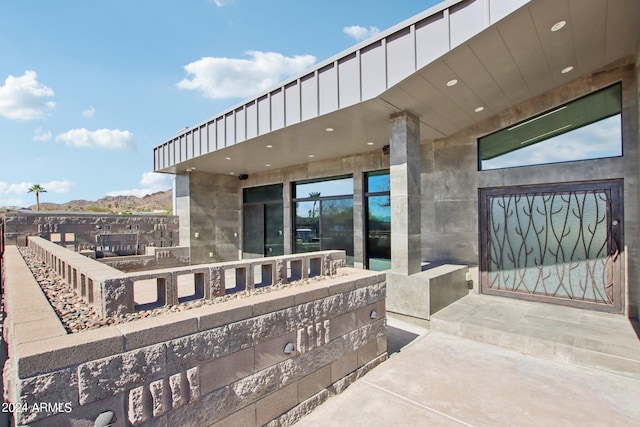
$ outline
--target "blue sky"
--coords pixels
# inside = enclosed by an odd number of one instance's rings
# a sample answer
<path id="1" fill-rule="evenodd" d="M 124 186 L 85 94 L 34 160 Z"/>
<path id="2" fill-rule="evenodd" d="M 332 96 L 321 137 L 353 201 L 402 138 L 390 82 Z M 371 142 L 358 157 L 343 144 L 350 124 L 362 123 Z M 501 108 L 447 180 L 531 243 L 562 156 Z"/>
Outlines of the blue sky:
<path id="1" fill-rule="evenodd" d="M 42 202 L 61 202 L 80 199 L 94 200 L 108 195 L 131 194 L 140 196 L 172 187 L 172 175 L 152 174 L 152 148 L 175 135 L 178 130 L 209 118 L 280 81 L 346 49 L 379 30 L 384 30 L 438 3 L 434 0 L 305 1 L 301 0 L 262 1 L 256 0 L 4 0 L 0 8 L 0 164 L 0 206 L 29 206 L 35 204 L 35 196 L 26 192 L 33 183 L 41 184 L 48 192 L 40 197 Z"/>

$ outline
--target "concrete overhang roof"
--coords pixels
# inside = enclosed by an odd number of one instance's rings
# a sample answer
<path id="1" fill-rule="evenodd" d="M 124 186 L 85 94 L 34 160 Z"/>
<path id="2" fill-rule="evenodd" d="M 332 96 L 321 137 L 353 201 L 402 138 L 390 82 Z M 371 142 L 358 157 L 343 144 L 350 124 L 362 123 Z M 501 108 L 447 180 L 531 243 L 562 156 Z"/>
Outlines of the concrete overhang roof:
<path id="1" fill-rule="evenodd" d="M 389 115 L 407 109 L 420 117 L 422 140 L 443 138 L 516 105 L 583 76 L 593 73 L 620 59 L 637 56 L 640 30 L 640 0 L 448 0 L 314 67 L 311 71 L 285 81 L 276 88 L 211 119 L 183 131 L 154 149 L 154 169 L 158 172 L 185 173 L 189 170 L 222 174 L 248 174 L 381 149 L 389 143 Z M 563 20 L 565 27 L 553 32 L 552 27 Z M 570 72 L 562 73 L 567 67 L 574 67 Z M 447 86 L 454 78 L 458 84 Z"/>

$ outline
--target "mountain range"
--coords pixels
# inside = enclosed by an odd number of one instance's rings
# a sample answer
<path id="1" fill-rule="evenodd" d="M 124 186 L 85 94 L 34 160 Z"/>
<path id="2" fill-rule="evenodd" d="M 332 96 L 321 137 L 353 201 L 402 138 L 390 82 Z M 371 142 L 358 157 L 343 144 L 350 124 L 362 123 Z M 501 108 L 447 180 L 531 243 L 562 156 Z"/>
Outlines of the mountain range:
<path id="1" fill-rule="evenodd" d="M 80 200 L 75 200 L 60 204 L 56 203 L 40 202 L 40 211 L 88 212 L 106 212 L 121 213 L 146 212 L 171 213 L 172 209 L 172 190 L 166 190 L 168 191 L 158 192 L 143 197 L 129 196 L 107 196 L 96 201 Z M 28 208 L 36 211 L 36 205 L 32 205 Z"/>

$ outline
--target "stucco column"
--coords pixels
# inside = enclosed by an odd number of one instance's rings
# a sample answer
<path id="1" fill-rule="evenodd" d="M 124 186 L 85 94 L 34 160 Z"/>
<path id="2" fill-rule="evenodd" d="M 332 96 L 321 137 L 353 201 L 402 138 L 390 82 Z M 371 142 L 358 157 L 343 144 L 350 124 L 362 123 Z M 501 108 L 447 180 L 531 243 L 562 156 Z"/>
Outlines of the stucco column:
<path id="1" fill-rule="evenodd" d="M 391 203 L 391 264 L 393 273 L 405 275 L 410 275 L 421 271 L 421 235 L 420 144 L 420 130 L 418 117 L 409 111 L 405 111 L 391 115 L 390 120 L 390 181 Z"/>

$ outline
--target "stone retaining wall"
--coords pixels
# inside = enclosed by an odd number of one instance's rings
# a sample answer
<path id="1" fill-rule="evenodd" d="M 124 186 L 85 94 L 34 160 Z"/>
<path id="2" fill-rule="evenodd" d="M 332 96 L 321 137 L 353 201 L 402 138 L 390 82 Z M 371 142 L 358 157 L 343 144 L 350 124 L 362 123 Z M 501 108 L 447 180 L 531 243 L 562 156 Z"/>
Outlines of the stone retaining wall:
<path id="1" fill-rule="evenodd" d="M 276 291 L 75 334 L 66 334 L 16 248 L 8 247 L 6 253 L 6 329 L 10 356 L 5 366 L 4 376 L 8 399 L 19 411 L 14 414 L 17 425 L 48 426 L 90 426 L 101 413 L 111 411 L 117 419 L 116 426 L 156 426 L 289 425 L 386 358 L 385 274 L 347 268 L 340 269 L 335 276 Z"/>

